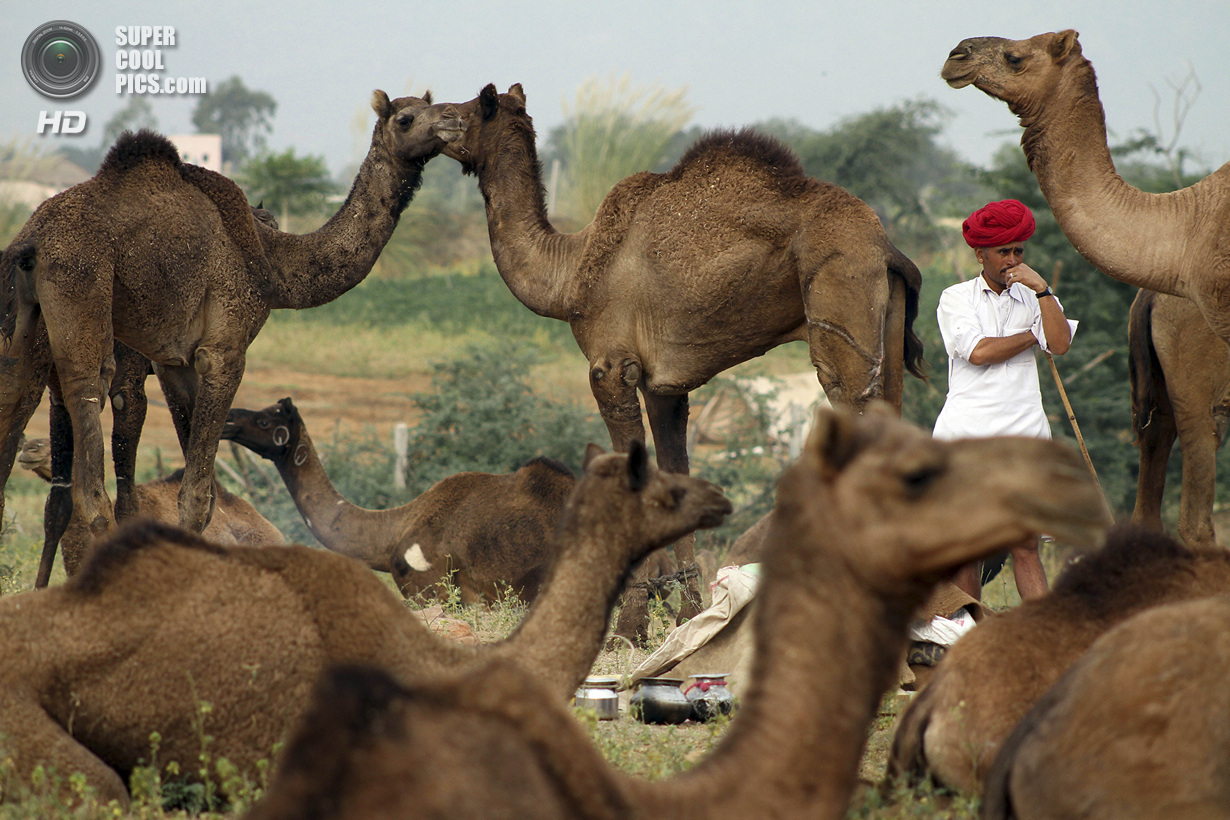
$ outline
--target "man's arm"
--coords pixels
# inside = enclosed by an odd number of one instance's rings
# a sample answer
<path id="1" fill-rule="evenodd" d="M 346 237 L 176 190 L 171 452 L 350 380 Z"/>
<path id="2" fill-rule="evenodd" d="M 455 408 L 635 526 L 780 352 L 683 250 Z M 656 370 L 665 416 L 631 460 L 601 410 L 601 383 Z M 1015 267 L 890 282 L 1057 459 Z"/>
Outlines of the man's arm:
<path id="1" fill-rule="evenodd" d="M 986 337 L 977 343 L 970 355 L 969 362 L 974 365 L 981 366 L 1002 363 L 1037 344 L 1037 339 L 1030 330 L 1012 335 L 1003 337 Z"/>
<path id="2" fill-rule="evenodd" d="M 1071 329 L 1057 299 L 1052 295 L 1042 295 L 1038 300 L 1042 321 L 1042 326 L 1049 351 L 1055 355 L 1063 355 L 1069 350 L 1071 342 Z M 1037 294 L 1043 293 L 1050 288 L 1041 275 L 1025 264 L 1021 263 L 1008 270 L 1008 280 L 1010 284 L 1019 282 Z"/>

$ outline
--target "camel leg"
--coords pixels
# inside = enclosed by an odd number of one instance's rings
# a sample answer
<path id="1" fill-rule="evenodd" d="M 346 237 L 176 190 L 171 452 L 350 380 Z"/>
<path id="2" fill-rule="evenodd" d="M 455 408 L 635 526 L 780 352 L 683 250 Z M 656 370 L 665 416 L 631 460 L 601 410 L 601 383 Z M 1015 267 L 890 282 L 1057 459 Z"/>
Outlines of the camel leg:
<path id="1" fill-rule="evenodd" d="M 4 504 L 3 490 L 7 485 L 26 426 L 41 401 L 51 368 L 51 355 L 44 327 L 38 317 L 32 313 L 19 315 L 18 322 L 13 338 L 0 350 L 0 524 L 3 520 Z"/>
<path id="2" fill-rule="evenodd" d="M 689 458 L 687 451 L 688 395 L 658 395 L 644 390 L 645 407 L 655 446 L 658 467 L 664 471 L 687 475 L 690 469 Z M 687 576 L 683 587 L 682 602 L 677 620 L 681 622 L 695 618 L 703 608 L 698 575 Z M 673 547 L 678 568 L 682 571 L 695 566 L 695 533 L 689 533 L 675 542 Z"/>
<path id="3" fill-rule="evenodd" d="M 1167 465 L 1177 433 L 1172 407 L 1164 389 L 1155 392 L 1157 404 L 1140 434 L 1138 444 L 1139 454 L 1138 487 L 1132 522 L 1159 531 L 1163 531 L 1162 508 Z M 1187 453 L 1184 451 L 1185 473 Z"/>
<path id="4" fill-rule="evenodd" d="M 197 350 L 193 367 L 200 377 L 200 386 L 194 399 L 185 462 L 184 475 L 178 499 L 180 526 L 194 532 L 202 532 L 212 516 L 214 503 L 214 476 L 213 465 L 225 420 L 243 375 L 246 359 L 242 345 L 221 345 L 214 347 L 202 345 Z"/>
<path id="5" fill-rule="evenodd" d="M 1191 548 L 1211 548 L 1217 545 L 1212 517 L 1216 476 L 1216 455 L 1221 443 L 1218 426 L 1214 417 L 1211 396 L 1171 396 L 1174 425 L 1176 429 L 1182 455 L 1182 474 L 1179 517 L 1177 529 L 1179 537 Z M 1188 398 L 1194 399 L 1189 405 Z"/>
<path id="6" fill-rule="evenodd" d="M 200 378 L 192 367 L 176 367 L 155 364 L 153 368 L 165 398 L 180 445 L 182 455 L 186 455 L 189 446 L 190 428 L 195 396 L 199 389 Z"/>
<path id="7" fill-rule="evenodd" d="M 118 522 L 136 517 L 138 513 L 135 491 L 135 479 L 137 450 L 147 411 L 145 380 L 150 371 L 149 361 L 141 354 L 118 342 L 115 344 L 116 372 L 110 395 L 113 421 L 112 442 L 112 456 L 116 482 L 115 516 Z"/>
<path id="8" fill-rule="evenodd" d="M 641 379 L 642 369 L 639 361 L 632 357 L 611 356 L 591 363 L 590 376 L 590 385 L 601 415 L 608 429 L 614 450 L 627 453 L 632 440 L 646 441 L 640 403 L 636 391 Z"/>
<path id="9" fill-rule="evenodd" d="M 51 487 L 44 505 L 44 543 L 34 586 L 43 589 L 49 582 L 57 549 L 64 540 L 64 562 L 66 574 L 71 576 L 76 570 L 82 557 L 83 539 L 64 539 L 72 515 L 71 478 L 73 458 L 73 444 L 71 419 L 63 403 L 57 374 L 53 371 L 49 382 L 51 467 L 52 475 Z"/>

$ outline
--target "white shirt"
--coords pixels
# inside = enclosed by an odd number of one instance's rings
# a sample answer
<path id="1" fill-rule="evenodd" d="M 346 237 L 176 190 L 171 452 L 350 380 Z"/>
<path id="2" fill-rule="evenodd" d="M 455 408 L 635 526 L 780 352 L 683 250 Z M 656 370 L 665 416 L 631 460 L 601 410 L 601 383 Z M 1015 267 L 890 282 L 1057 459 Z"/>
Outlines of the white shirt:
<path id="1" fill-rule="evenodd" d="M 997 295 L 980 274 L 973 279 L 946 288 L 941 295 L 937 312 L 937 319 L 949 361 L 947 398 L 934 426 L 933 437 L 944 439 L 1006 435 L 1018 435 L 1050 439 L 1051 432 L 1042 404 L 1035 355 L 1032 347 L 1001 363 L 975 366 L 968 361 L 975 347 L 983 338 L 1009 336 L 1026 331 L 1032 332 L 1043 350 L 1048 350 L 1038 300 L 1033 291 L 1018 282 Z M 1073 333 L 1078 323 L 1068 320 Z"/>

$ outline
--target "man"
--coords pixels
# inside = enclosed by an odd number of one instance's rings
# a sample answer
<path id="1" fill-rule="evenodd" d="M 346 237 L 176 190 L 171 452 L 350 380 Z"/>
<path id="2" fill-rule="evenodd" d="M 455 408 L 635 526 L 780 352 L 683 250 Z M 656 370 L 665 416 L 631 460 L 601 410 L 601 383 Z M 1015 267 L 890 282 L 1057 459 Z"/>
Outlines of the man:
<path id="1" fill-rule="evenodd" d="M 963 235 L 981 267 L 979 277 L 944 289 L 936 315 L 949 361 L 948 394 L 932 434 L 943 439 L 1003 435 L 1021 435 L 1050 439 L 1051 433 L 1041 400 L 1034 345 L 1059 356 L 1068 351 L 1076 323 L 1067 321 L 1060 303 L 1044 279 L 1023 261 L 1025 243 L 1034 233 L 1035 221 L 1028 208 L 1014 199 L 990 203 L 972 214 L 963 224 Z M 1048 586 L 1039 557 L 1037 539 L 1032 537 L 1011 549 L 1012 565 L 1018 592 L 1023 600 L 1044 595 Z M 952 581 L 975 599 L 980 598 L 981 585 L 977 563 L 960 569 Z"/>

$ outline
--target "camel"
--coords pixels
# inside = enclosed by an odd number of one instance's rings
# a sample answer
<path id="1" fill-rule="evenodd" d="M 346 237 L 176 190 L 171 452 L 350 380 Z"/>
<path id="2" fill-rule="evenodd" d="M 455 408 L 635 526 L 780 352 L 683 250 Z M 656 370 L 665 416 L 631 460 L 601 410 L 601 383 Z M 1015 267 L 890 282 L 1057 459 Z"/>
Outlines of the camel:
<path id="1" fill-rule="evenodd" d="M 1230 351 L 1217 338 L 1191 300 L 1142 289 L 1132 303 L 1129 319 L 1129 373 L 1132 389 L 1133 424 L 1139 450 L 1138 488 L 1132 521 L 1161 530 L 1161 514 L 1167 463 L 1177 435 L 1182 453 L 1182 484 L 1177 534 L 1191 547 L 1213 547 L 1217 542 L 1212 518 L 1216 472 L 1216 453 L 1223 442 L 1230 413 Z"/>
<path id="2" fill-rule="evenodd" d="M 140 515 L 141 501 L 135 491 L 136 453 L 147 412 L 146 377 L 153 372 L 152 362 L 117 340 L 113 350 L 116 366 L 108 391 L 113 417 L 112 456 L 116 482 L 115 518 L 120 522 Z M 64 404 L 56 371 L 52 366 L 49 377 L 50 413 L 49 426 L 53 439 L 46 441 L 45 462 L 39 467 L 47 473 L 38 473 L 52 484 L 44 509 L 44 544 L 34 588 L 42 588 L 49 582 L 55 555 L 72 519 L 72 435 L 71 420 Z M 250 539 L 283 541 L 281 534 L 247 503 L 228 494 L 229 498 L 217 498 L 228 505 L 227 520 L 218 529 L 207 525 L 205 532 L 224 543 L 242 543 Z M 65 539 L 65 571 L 71 575 L 79 566 L 90 537 L 83 532 L 73 532 Z M 277 230 L 279 226 L 275 216 L 263 206 L 263 202 L 251 208 L 253 219 Z M 146 492 L 145 509 L 164 511 L 160 499 L 156 504 Z M 23 441 L 17 458 L 26 460 L 36 458 Z M 40 321 L 38 347 L 46 347 L 45 326 Z M 34 396 L 41 398 L 42 386 L 32 383 L 27 386 Z M 177 425 L 182 450 L 187 448 L 183 425 Z M 0 498 L 0 516 L 4 502 Z M 173 521 L 158 515 L 159 520 Z"/>
<path id="3" fill-rule="evenodd" d="M 888 766 L 889 776 L 920 780 L 928 778 L 939 785 L 968 794 L 981 794 L 986 775 L 1002 744 L 1019 720 L 1103 633 L 1137 613 L 1166 603 L 1230 592 L 1230 552 L 1220 548 L 1192 549 L 1156 530 L 1124 524 L 1112 531 L 1102 551 L 1086 556 L 1065 570 L 1047 596 L 985 619 L 948 650 L 929 683 L 904 711 L 897 727 Z"/>
<path id="4" fill-rule="evenodd" d="M 695 528 L 717 526 L 730 511 L 729 501 L 709 482 L 654 470 L 639 443 L 627 454 L 610 454 L 593 447 L 558 528 L 557 560 L 546 585 L 518 628 L 505 641 L 484 647 L 465 646 L 432 634 L 392 591 L 359 561 L 328 551 L 297 546 L 223 546 L 157 521 L 129 522 L 92 548 L 81 571 L 62 585 L 0 598 L 0 650 L 8 660 L 0 670 L 0 732 L 19 775 L 27 778 L 36 765 L 85 774 L 103 800 L 128 801 L 124 781 L 139 759 L 148 758 L 150 732 L 162 734 L 159 761 L 196 761 L 201 730 L 213 735 L 212 756 L 227 758 L 244 772 L 267 756 L 305 707 L 313 684 L 329 663 L 376 663 L 402 682 L 444 673 L 488 656 L 513 659 L 537 677 L 564 704 L 587 675 L 599 651 L 614 598 L 633 563 Z M 202 730 L 199 702 L 212 703 L 212 716 Z"/>
<path id="5" fill-rule="evenodd" d="M 286 542 L 282 533 L 248 502 L 219 485 L 215 491 L 217 500 L 215 512 L 202 535 L 214 544 L 278 544 Z M 177 497 L 183 469 L 163 478 L 136 485 L 133 493 L 136 505 L 132 518 L 147 518 L 174 525 L 178 519 Z M 17 457 L 17 463 L 47 481 L 51 481 L 52 449 L 50 439 L 38 438 L 26 441 Z M 85 551 L 85 545 L 73 544 L 66 540 L 64 544 L 65 571 L 69 577 L 77 573 Z M 55 554 L 44 550 L 34 588 L 47 587 Z"/>
<path id="6" fill-rule="evenodd" d="M 988 820 L 1031 820 L 1153 818 L 1224 818 L 1230 815 L 1230 639 L 1230 596 L 1223 595 L 1155 607 L 1126 621 L 1100 638 L 1012 731 L 989 774 L 982 816 Z"/>
<path id="7" fill-rule="evenodd" d="M 221 428 L 244 369 L 246 350 L 273 308 L 304 308 L 326 303 L 353 287 L 366 276 L 420 182 L 423 165 L 464 127 L 451 107 L 412 97 L 391 100 L 380 90 L 371 99 L 377 118 L 370 149 L 344 205 L 322 228 L 308 235 L 283 234 L 255 219 L 239 188 L 227 178 L 182 161 L 171 142 L 150 131 L 122 134 L 93 178 L 43 202 L 0 258 L 4 368 L 0 372 L 0 453 L 8 458 L 15 430 L 23 429 L 31 411 L 26 400 L 30 384 L 45 383 L 48 364 L 54 361 L 77 448 L 73 469 L 72 516 L 93 538 L 111 528 L 114 515 L 103 482 L 100 410 L 114 371 L 113 340 L 123 342 L 155 363 L 184 448 L 186 467 L 179 498 L 179 523 L 194 532 L 204 529 L 212 509 L 212 465 Z M 38 324 L 45 324 L 49 351 L 39 352 Z"/>
<path id="8" fill-rule="evenodd" d="M 1022 437 L 939 441 L 895 416 L 886 405 L 860 416 L 847 409 L 821 410 L 803 453 L 781 480 L 757 601 L 755 672 L 739 713 L 717 749 L 695 767 L 666 781 L 646 782 L 612 769 L 568 710 L 511 665 L 498 663 L 412 684 L 357 687 L 362 709 L 317 700 L 287 747 L 284 764 L 247 820 L 427 816 L 614 818 L 842 817 L 854 787 L 867 729 L 904 653 L 908 620 L 939 580 L 958 566 L 1041 530 L 1078 543 L 1096 542 L 1107 523 L 1096 488 L 1073 451 L 1059 443 Z M 1027 494 L 1014 491 L 1022 482 L 1038 490 Z"/>
<path id="9" fill-rule="evenodd" d="M 1193 300 L 1216 336 L 1230 343 L 1230 237 L 1230 162 L 1190 187 L 1171 193 L 1151 194 L 1132 187 L 1117 175 L 1108 146 L 1104 112 L 1099 96 L 1093 67 L 1082 54 L 1077 32 L 1066 30 L 1016 41 L 992 37 L 966 38 L 949 54 L 940 75 L 954 89 L 971 85 L 1006 103 L 1025 129 L 1020 143 L 1058 224 L 1072 244 L 1091 265 L 1113 278 L 1136 286 Z"/>
<path id="10" fill-rule="evenodd" d="M 589 366 L 590 385 L 615 450 L 626 450 L 631 440 L 644 440 L 640 390 L 661 469 L 687 473 L 688 394 L 724 370 L 790 341 L 806 341 L 823 390 L 831 402 L 860 408 L 873 398 L 884 398 L 900 410 L 905 370 L 923 377 L 922 344 L 912 330 L 921 282 L 918 268 L 892 245 L 872 208 L 839 187 L 806 177 L 793 153 L 772 138 L 749 130 L 713 133 L 695 144 L 669 174 L 639 173 L 620 181 L 601 203 L 592 223 L 575 233 L 559 234 L 548 221 L 532 122 L 522 87 L 516 83 L 504 95 L 488 84 L 476 99 L 461 106 L 467 130 L 442 151 L 476 176 L 485 201 L 494 261 L 514 296 L 536 314 L 568 322 Z M 693 563 L 692 542 L 681 542 L 675 555 L 681 568 Z M 699 600 L 694 584 L 688 589 L 692 615 Z"/>
<path id="11" fill-rule="evenodd" d="M 289 397 L 259 411 L 235 408 L 230 411 L 221 438 L 234 441 L 274 463 L 306 524 L 321 544 L 334 551 L 354 557 L 376 571 L 390 573 L 404 596 L 444 595 L 447 581 L 458 586 L 463 603 L 498 600 L 510 590 L 528 604 L 536 597 L 553 558 L 553 535 L 576 479 L 562 462 L 536 457 L 513 473 L 500 475 L 467 471 L 443 479 L 409 503 L 389 510 L 368 510 L 350 503 L 334 488 L 321 463 L 300 413 Z"/>

